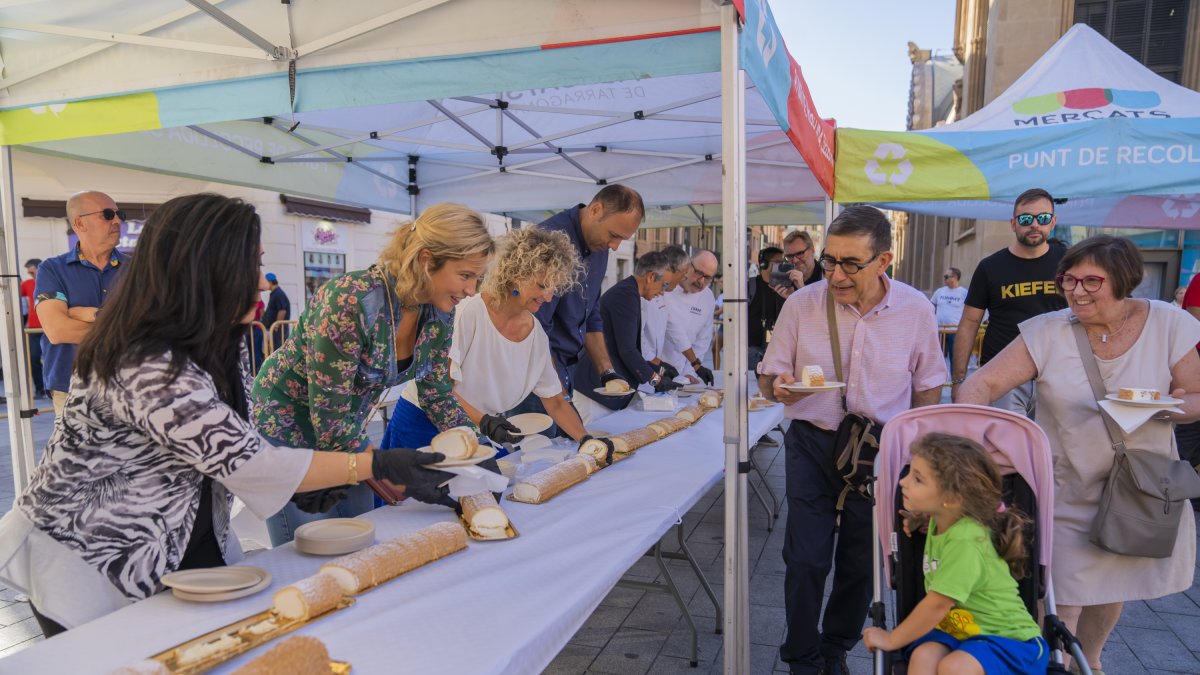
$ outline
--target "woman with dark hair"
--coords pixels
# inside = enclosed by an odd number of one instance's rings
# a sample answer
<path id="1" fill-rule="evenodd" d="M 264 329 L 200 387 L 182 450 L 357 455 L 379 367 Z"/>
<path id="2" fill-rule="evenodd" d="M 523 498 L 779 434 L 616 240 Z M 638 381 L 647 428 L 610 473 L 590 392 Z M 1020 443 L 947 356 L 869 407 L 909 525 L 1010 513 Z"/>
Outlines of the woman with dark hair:
<path id="1" fill-rule="evenodd" d="M 150 216 L 125 275 L 78 351 L 66 408 L 26 489 L 0 523 L 0 581 L 30 597 L 36 619 L 47 637 L 164 590 L 159 579 L 173 571 L 235 563 L 242 554 L 228 522 L 234 494 L 262 518 L 278 510 L 293 494 L 350 484 L 373 477 L 404 483 L 419 500 L 438 501 L 447 496 L 437 486 L 451 475 L 422 467 L 445 457 L 408 450 L 377 451 L 354 455 L 275 446 L 262 440 L 250 422 L 248 355 L 244 342 L 259 291 L 267 287 L 260 270 L 260 220 L 251 205 L 213 193 L 171 199 Z"/>
<path id="2" fill-rule="evenodd" d="M 1154 389 L 1180 399 L 1183 413 L 1161 413 L 1119 438 L 1130 448 L 1157 449 L 1165 456 L 1179 459 L 1172 431 L 1176 423 L 1200 419 L 1200 360 L 1194 347 L 1200 340 L 1200 321 L 1168 303 L 1130 297 L 1143 277 L 1143 259 L 1129 239 L 1102 235 L 1086 239 L 1069 249 L 1058 265 L 1057 282 L 1070 307 L 1021 322 L 1020 336 L 963 383 L 955 402 L 989 404 L 1020 383 L 1036 379 L 1038 390 L 1038 424 L 1047 432 L 1054 457 L 1055 473 L 1054 550 L 1052 577 L 1061 618 L 1078 638 L 1094 672 L 1100 667 L 1101 650 L 1119 618 L 1124 601 L 1147 600 L 1187 590 L 1193 581 L 1196 542 L 1192 511 L 1185 508 L 1171 558 L 1155 558 L 1115 554 L 1090 543 L 1089 536 L 1115 454 L 1082 360 L 1094 358 L 1106 389 L 1115 394 L 1118 388 Z M 1074 333 L 1075 320 L 1085 328 L 1091 353 L 1081 355 Z"/>

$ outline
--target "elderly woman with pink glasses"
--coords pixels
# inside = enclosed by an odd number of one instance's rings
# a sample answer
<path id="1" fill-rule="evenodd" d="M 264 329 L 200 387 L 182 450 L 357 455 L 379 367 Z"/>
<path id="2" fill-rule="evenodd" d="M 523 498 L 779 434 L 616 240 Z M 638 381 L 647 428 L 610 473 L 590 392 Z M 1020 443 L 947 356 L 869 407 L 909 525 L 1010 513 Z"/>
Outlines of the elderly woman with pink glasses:
<path id="1" fill-rule="evenodd" d="M 1059 263 L 1057 280 L 1069 308 L 1035 317 L 1020 324 L 1020 336 L 962 384 L 955 402 L 989 404 L 1018 383 L 1036 379 L 1039 393 L 1038 422 L 1050 437 L 1056 482 L 1053 575 L 1059 614 L 1080 640 L 1092 669 L 1097 672 L 1104 643 L 1117 622 L 1124 602 L 1157 598 L 1190 588 L 1195 566 L 1195 527 L 1191 509 L 1184 510 L 1171 557 L 1159 558 L 1116 554 L 1090 542 L 1090 531 L 1115 454 L 1082 359 L 1094 359 L 1105 389 L 1113 394 L 1120 388 L 1154 389 L 1184 401 L 1178 406 L 1184 413 L 1161 413 L 1120 438 L 1132 449 L 1160 449 L 1164 457 L 1179 458 L 1173 434 L 1174 424 L 1200 419 L 1200 359 L 1194 346 L 1200 339 L 1200 321 L 1166 302 L 1133 298 L 1131 294 L 1143 279 L 1143 259 L 1129 239 L 1103 235 L 1089 238 L 1073 246 Z M 1091 353 L 1082 353 L 1073 328 L 1075 321 L 1084 328 Z"/>

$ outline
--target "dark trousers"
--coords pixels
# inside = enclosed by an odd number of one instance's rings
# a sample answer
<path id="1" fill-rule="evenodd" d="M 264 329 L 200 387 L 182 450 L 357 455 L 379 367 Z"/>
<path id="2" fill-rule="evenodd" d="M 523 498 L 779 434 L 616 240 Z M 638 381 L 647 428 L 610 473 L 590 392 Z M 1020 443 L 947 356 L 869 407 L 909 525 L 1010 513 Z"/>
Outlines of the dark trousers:
<path id="1" fill-rule="evenodd" d="M 860 639 L 872 593 L 871 504 L 857 493 L 847 496 L 839 521 L 836 505 L 843 483 L 835 477 L 832 457 L 834 434 L 820 429 L 806 422 L 793 421 L 785 436 L 786 485 L 788 510 L 783 555 L 786 567 L 785 590 L 787 633 L 780 651 L 780 659 L 789 666 L 792 673 L 817 674 L 826 658 L 850 650 Z M 835 566 L 832 591 L 822 619 L 821 613 L 824 588 L 831 566 Z"/>
<path id="2" fill-rule="evenodd" d="M 45 395 L 45 391 L 42 360 L 42 345 L 40 335 L 32 335 L 28 338 L 30 374 L 34 387 L 34 392 L 31 392 L 32 395 Z"/>

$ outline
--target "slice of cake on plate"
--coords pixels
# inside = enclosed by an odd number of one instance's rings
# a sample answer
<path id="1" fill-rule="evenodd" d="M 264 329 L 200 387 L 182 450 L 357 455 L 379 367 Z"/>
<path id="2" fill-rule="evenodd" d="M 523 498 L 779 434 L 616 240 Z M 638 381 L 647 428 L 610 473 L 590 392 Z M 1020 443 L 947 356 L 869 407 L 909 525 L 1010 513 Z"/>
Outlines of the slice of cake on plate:
<path id="1" fill-rule="evenodd" d="M 820 387 L 825 385 L 826 383 L 822 368 L 818 365 L 807 365 L 802 369 L 800 381 L 801 386 L 806 387 Z"/>
<path id="2" fill-rule="evenodd" d="M 1145 401 L 1157 401 L 1162 399 L 1160 391 L 1155 389 L 1131 388 L 1120 388 L 1118 392 L 1118 397 L 1123 400 L 1136 401 L 1140 402 Z"/>

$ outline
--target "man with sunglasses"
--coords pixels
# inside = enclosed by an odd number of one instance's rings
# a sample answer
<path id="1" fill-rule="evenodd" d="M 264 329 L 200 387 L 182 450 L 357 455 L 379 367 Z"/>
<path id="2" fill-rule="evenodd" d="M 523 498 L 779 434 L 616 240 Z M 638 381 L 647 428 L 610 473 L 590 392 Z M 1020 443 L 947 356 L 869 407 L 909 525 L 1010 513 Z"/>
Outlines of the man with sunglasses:
<path id="1" fill-rule="evenodd" d="M 41 265 L 36 279 L 35 308 L 44 330 L 43 343 L 43 368 L 45 385 L 51 396 L 56 416 L 61 416 L 67 397 L 76 345 L 85 337 L 92 328 L 107 296 L 115 286 L 130 258 L 116 249 L 125 215 L 110 196 L 96 190 L 73 194 L 66 203 L 67 218 L 79 241 L 74 250 L 46 260 Z"/>
<path id="2" fill-rule="evenodd" d="M 789 233 L 785 236 L 783 244 L 784 261 L 794 267 L 787 274 L 791 284 L 791 290 L 786 290 L 788 294 L 807 285 L 822 280 L 822 270 L 816 261 L 816 251 L 812 237 L 807 231 L 797 230 Z"/>
<path id="3" fill-rule="evenodd" d="M 955 341 L 951 369 L 954 395 L 967 374 L 970 353 L 985 312 L 989 315 L 978 364 L 982 366 L 1002 350 L 1019 335 L 1019 323 L 1033 317 L 1067 307 L 1065 298 L 1057 292 L 1055 277 L 1059 263 L 1065 253 L 1065 247 L 1050 245 L 1050 235 L 1056 223 L 1053 198 L 1042 188 L 1031 188 L 1018 196 L 1010 223 L 1015 239 L 1011 245 L 981 260 L 972 277 L 957 332 L 964 339 Z M 1033 381 L 1018 386 L 992 405 L 1035 418 L 1036 394 Z"/>
<path id="4" fill-rule="evenodd" d="M 700 249 L 691 258 L 687 271 L 678 287 L 665 295 L 667 307 L 667 328 L 662 361 L 670 364 L 681 374 L 711 385 L 714 380 L 712 371 L 703 365 L 702 360 L 712 342 L 714 314 L 716 299 L 709 287 L 718 270 L 718 260 L 712 252 Z"/>

